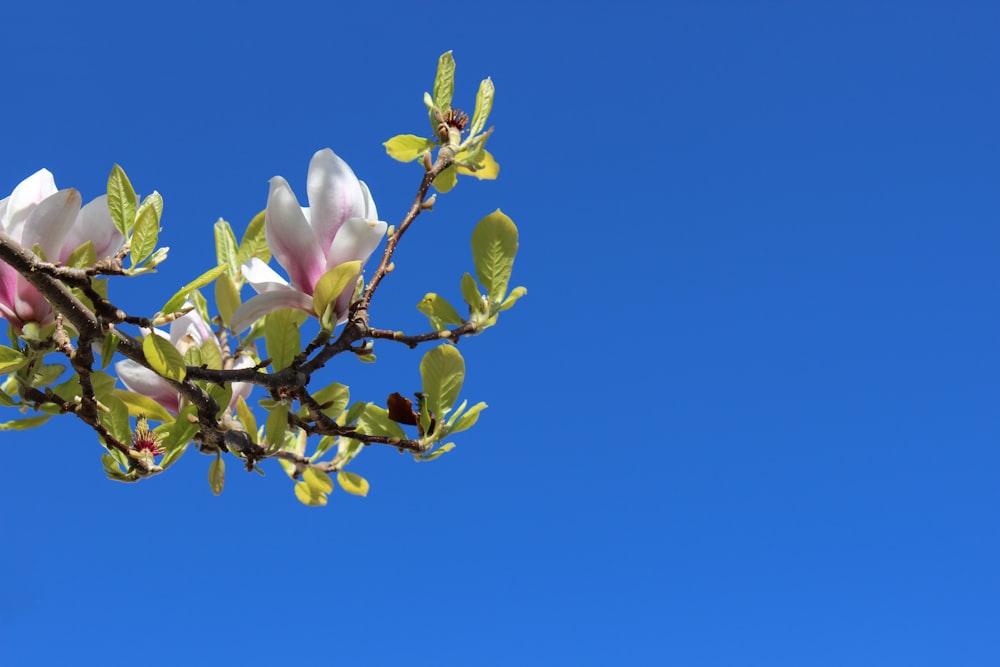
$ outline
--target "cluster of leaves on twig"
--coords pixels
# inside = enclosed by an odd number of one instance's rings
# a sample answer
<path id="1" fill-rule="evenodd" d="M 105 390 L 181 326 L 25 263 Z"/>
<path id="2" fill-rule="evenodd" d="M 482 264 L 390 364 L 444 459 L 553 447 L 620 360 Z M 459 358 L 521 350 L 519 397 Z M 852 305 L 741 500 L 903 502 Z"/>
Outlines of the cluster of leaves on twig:
<path id="1" fill-rule="evenodd" d="M 336 482 L 348 493 L 367 495 L 369 482 L 346 468 L 366 445 L 387 445 L 427 462 L 453 449 L 452 436 L 474 426 L 486 404 L 459 401 L 466 365 L 455 344 L 464 337 L 481 333 L 526 292 L 509 284 L 519 238 L 514 223 L 498 209 L 481 219 L 471 236 L 475 276 L 466 272 L 460 282 L 464 314 L 440 295 L 429 292 L 416 307 L 428 318 L 430 331 L 412 334 L 371 325 L 373 300 L 381 283 L 393 269 L 394 252 L 417 217 L 433 208 L 436 194 L 454 188 L 459 174 L 495 179 L 499 166 L 484 146 L 494 128 L 485 129 L 495 92 L 489 78 L 481 82 L 472 119 L 452 105 L 455 64 L 450 52 L 440 56 L 433 94 L 424 94 L 433 132 L 428 138 L 400 134 L 385 143 L 388 154 L 401 161 L 418 161 L 424 170 L 412 204 L 398 225 L 388 228 L 382 256 L 366 282 L 361 271 L 365 257 L 335 264 L 318 279 L 297 309 L 277 308 L 252 322 L 245 334 L 233 321 L 246 319 L 247 305 L 242 298 L 250 264 L 270 262 L 268 219 L 264 211 L 252 219 L 239 241 L 230 224 L 221 219 L 214 227 L 217 264 L 172 294 L 149 318 L 129 315 L 113 303 L 109 282 L 150 273 L 167 258 L 167 248 L 157 248 L 164 202 L 157 192 L 140 199 L 123 170 L 115 164 L 108 181 L 107 208 L 121 244 L 111 255 L 100 258 L 92 241 L 85 241 L 62 261 L 48 256 L 41 246 L 25 247 L 12 238 L 14 223 L 0 232 L 0 260 L 14 271 L 52 307 L 43 317 L 18 316 L 13 304 L 8 313 L 10 346 L 0 346 L 0 405 L 33 415 L 0 423 L 0 431 L 38 427 L 56 414 L 72 414 L 93 428 L 106 451 L 102 458 L 107 477 L 129 483 L 164 472 L 191 446 L 213 457 L 208 478 L 213 493 L 223 491 L 227 458 L 236 457 L 246 470 L 260 472 L 261 461 L 275 458 L 294 481 L 295 496 L 306 505 L 324 505 Z M 410 399 L 394 392 L 382 403 L 352 399 L 347 385 L 336 382 L 315 389 L 313 379 L 335 356 L 347 353 L 372 362 L 377 339 L 409 346 L 432 345 L 420 360 L 421 389 Z M 319 329 L 306 343 L 302 338 L 306 320 L 314 317 Z M 117 368 L 122 379 L 152 377 L 121 388 L 112 371 Z M 265 392 L 253 410 L 251 392 L 256 386 Z M 212 289 L 215 313 L 202 291 Z"/>

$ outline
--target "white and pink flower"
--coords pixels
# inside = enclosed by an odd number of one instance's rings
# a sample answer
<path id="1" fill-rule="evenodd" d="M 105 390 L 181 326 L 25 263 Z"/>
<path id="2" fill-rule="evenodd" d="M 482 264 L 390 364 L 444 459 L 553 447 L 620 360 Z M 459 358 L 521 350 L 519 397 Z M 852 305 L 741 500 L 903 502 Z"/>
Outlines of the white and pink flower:
<path id="1" fill-rule="evenodd" d="M 48 170 L 42 169 L 21 182 L 6 199 L 0 201 L 0 229 L 23 248 L 30 250 L 37 244 L 49 262 L 65 262 L 72 252 L 89 240 L 93 242 L 98 259 L 109 257 L 118 251 L 125 239 L 113 224 L 105 195 L 100 196 L 81 208 L 82 199 L 78 191 L 72 188 L 57 190 L 53 176 Z M 6 319 L 19 329 L 28 321 L 43 325 L 51 323 L 54 317 L 51 306 L 33 286 L 11 266 L 0 262 L 0 317 Z"/>
<path id="2" fill-rule="evenodd" d="M 347 163 L 327 148 L 317 152 L 310 161 L 307 182 L 308 207 L 301 207 L 289 184 L 279 175 L 271 179 L 265 218 L 266 238 L 272 254 L 287 272 L 290 280 L 286 280 L 257 258 L 249 259 L 242 267 L 243 275 L 258 294 L 242 305 L 231 317 L 232 330 L 242 331 L 269 312 L 285 308 L 293 308 L 314 315 L 312 294 L 319 279 L 328 271 L 343 263 L 359 260 L 365 263 L 385 234 L 387 223 L 378 220 L 377 209 L 367 186 L 357 178 Z M 336 299 L 335 312 L 338 323 L 346 320 L 354 285 L 353 281 Z"/>
<path id="3" fill-rule="evenodd" d="M 181 406 L 181 396 L 169 382 L 153 371 L 132 360 L 121 360 L 114 365 L 119 377 L 128 390 L 150 397 L 172 414 L 178 414 Z M 222 354 L 222 348 L 216 335 L 195 309 L 171 322 L 169 334 L 154 329 L 154 333 L 170 340 L 182 355 L 192 346 L 200 348 L 206 341 L 212 341 Z M 231 413 L 240 397 L 247 398 L 251 392 L 253 385 L 249 383 L 236 382 L 232 384 L 233 393 L 228 409 Z M 247 355 L 239 355 L 232 364 L 233 369 L 250 368 L 255 362 Z"/>

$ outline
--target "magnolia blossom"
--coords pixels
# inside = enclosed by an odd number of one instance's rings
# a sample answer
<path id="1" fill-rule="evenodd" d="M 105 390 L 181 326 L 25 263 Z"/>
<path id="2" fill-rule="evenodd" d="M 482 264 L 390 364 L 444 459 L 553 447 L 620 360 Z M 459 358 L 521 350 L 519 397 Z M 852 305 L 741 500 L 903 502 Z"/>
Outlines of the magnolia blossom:
<path id="1" fill-rule="evenodd" d="M 294 308 L 315 315 L 312 297 L 316 284 L 326 272 L 343 263 L 358 260 L 365 263 L 384 235 L 388 224 L 379 220 L 375 204 L 367 186 L 358 179 L 346 163 L 327 148 L 317 152 L 310 161 L 307 182 L 308 207 L 301 207 L 289 184 L 280 175 L 271 179 L 265 217 L 266 238 L 271 252 L 290 277 L 288 282 L 257 258 L 249 259 L 242 267 L 243 275 L 258 293 L 235 312 L 230 322 L 234 330 L 241 331 L 266 314 L 279 309 Z M 353 281 L 336 300 L 335 311 L 338 323 L 345 321 L 354 288 Z"/>
<path id="2" fill-rule="evenodd" d="M 124 240 L 122 235 L 113 224 L 105 195 L 100 196 L 81 208 L 82 199 L 78 191 L 72 188 L 57 191 L 53 176 L 48 170 L 42 169 L 20 183 L 6 199 L 0 201 L 0 230 L 28 251 L 38 245 L 49 262 L 65 262 L 72 252 L 89 240 L 93 242 L 98 260 L 112 255 L 121 247 Z M 0 262 L 0 315 L 19 329 L 24 323 L 35 322 L 43 325 L 53 322 L 52 308 L 35 288 L 9 265 Z"/>
<path id="3" fill-rule="evenodd" d="M 123 360 L 114 365 L 120 379 L 129 390 L 147 396 L 161 405 L 170 413 L 177 415 L 180 409 L 181 396 L 169 382 L 153 371 L 132 360 Z M 222 354 L 222 349 L 217 337 L 196 310 L 192 310 L 171 323 L 169 334 L 154 329 L 153 333 L 168 339 L 183 355 L 191 346 L 200 347 L 207 341 L 212 341 Z M 233 394 L 228 408 L 230 412 L 234 409 L 239 397 L 247 398 L 252 390 L 252 384 L 237 382 L 232 384 Z M 251 367 L 255 364 L 252 359 L 244 354 L 236 358 L 233 368 L 238 369 Z"/>

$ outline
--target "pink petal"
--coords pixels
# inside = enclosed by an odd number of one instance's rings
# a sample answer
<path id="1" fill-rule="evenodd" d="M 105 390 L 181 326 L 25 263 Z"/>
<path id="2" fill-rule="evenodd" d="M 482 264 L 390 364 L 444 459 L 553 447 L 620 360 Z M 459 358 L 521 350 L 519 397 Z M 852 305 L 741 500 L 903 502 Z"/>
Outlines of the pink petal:
<path id="1" fill-rule="evenodd" d="M 16 186 L 8 200 L 5 215 L 4 228 L 7 234 L 20 243 L 22 242 L 22 229 L 33 208 L 43 200 L 57 191 L 52 173 L 45 169 L 41 169 L 33 174 Z"/>

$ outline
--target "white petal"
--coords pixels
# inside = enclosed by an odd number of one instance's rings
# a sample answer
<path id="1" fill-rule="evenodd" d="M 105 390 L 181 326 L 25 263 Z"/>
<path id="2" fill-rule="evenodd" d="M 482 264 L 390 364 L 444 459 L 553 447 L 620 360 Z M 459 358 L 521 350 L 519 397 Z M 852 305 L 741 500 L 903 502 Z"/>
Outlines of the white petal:
<path id="1" fill-rule="evenodd" d="M 179 410 L 179 394 L 169 383 L 154 372 L 131 360 L 123 360 L 115 364 L 116 371 L 123 384 L 131 391 L 147 396 L 161 405 L 172 414 L 177 414 Z"/>
<path id="2" fill-rule="evenodd" d="M 66 235 L 76 220 L 80 210 L 81 198 L 77 190 L 70 188 L 55 193 L 47 197 L 34 207 L 25 222 L 21 236 L 21 246 L 30 250 L 36 243 L 42 248 L 48 261 L 57 261 Z"/>
<path id="3" fill-rule="evenodd" d="M 324 267 L 324 254 L 317 241 L 316 236 L 306 220 L 295 196 L 288 184 L 282 177 L 276 176 L 270 180 L 270 188 L 265 216 L 265 231 L 268 245 L 276 259 L 286 270 L 296 288 L 311 294 L 316 281 L 322 276 Z"/>
<path id="4" fill-rule="evenodd" d="M 111 256 L 118 251 L 124 240 L 123 236 L 114 225 L 109 210 L 106 195 L 101 195 L 82 207 L 76 220 L 66 235 L 60 255 L 60 260 L 65 261 L 71 253 L 88 240 L 93 242 L 98 260 L 103 259 Z"/>
<path id="5" fill-rule="evenodd" d="M 366 203 L 365 194 L 357 178 L 347 163 L 333 153 L 330 148 L 316 152 L 310 163 L 307 182 L 307 189 L 311 215 L 311 223 L 323 252 L 328 250 L 343 224 L 351 217 L 365 217 Z"/>
<path id="6" fill-rule="evenodd" d="M 43 200 L 57 192 L 53 176 L 47 169 L 41 169 L 33 174 L 16 186 L 8 200 L 6 215 L 5 230 L 7 234 L 20 243 L 22 239 L 21 235 L 22 229 L 32 209 Z"/>
<path id="7" fill-rule="evenodd" d="M 365 198 L 365 210 L 364 215 L 360 216 L 367 220 L 377 220 L 379 219 L 376 206 L 368 187 L 364 181 L 359 181 L 360 185 L 362 188 Z"/>
<path id="8" fill-rule="evenodd" d="M 244 277 L 257 292 L 261 293 L 272 289 L 288 287 L 288 282 L 261 260 L 254 256 L 242 264 L 241 271 Z"/>
<path id="9" fill-rule="evenodd" d="M 348 261 L 360 260 L 363 264 L 379 244 L 387 229 L 387 223 L 379 221 L 369 221 L 358 218 L 351 218 L 343 226 L 335 239 L 328 256 L 326 266 L 328 270 Z"/>
<path id="10" fill-rule="evenodd" d="M 231 317 L 230 327 L 233 331 L 240 332 L 248 328 L 259 319 L 270 312 L 284 308 L 291 308 L 312 314 L 312 297 L 299 291 L 291 289 L 281 289 L 279 290 L 270 290 L 257 295 L 241 305 Z"/>

